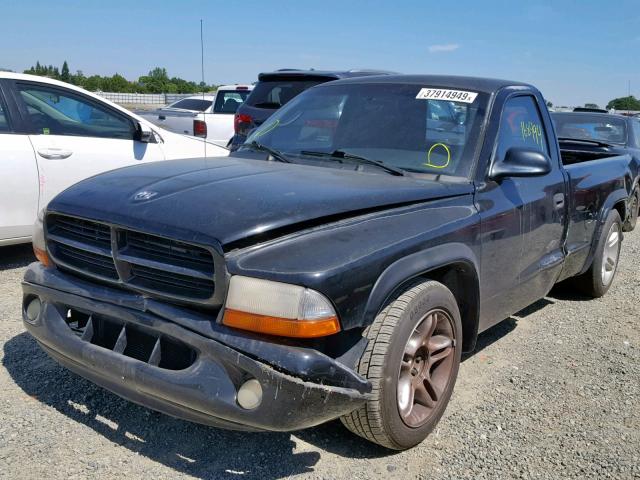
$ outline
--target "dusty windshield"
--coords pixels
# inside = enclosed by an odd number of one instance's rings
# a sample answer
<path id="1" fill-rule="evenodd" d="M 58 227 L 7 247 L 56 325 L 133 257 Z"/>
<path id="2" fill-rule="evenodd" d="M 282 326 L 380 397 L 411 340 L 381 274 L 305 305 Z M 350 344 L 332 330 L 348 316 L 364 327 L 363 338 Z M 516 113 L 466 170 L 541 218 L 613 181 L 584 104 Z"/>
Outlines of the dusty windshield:
<path id="1" fill-rule="evenodd" d="M 420 85 L 386 84 L 328 84 L 308 90 L 271 117 L 248 137 L 245 146 L 258 144 L 281 153 L 294 162 L 312 157 L 330 157 L 337 152 L 342 156 L 355 155 L 406 171 L 468 178 L 472 167 L 474 154 L 485 109 L 486 95 L 475 92 Z"/>

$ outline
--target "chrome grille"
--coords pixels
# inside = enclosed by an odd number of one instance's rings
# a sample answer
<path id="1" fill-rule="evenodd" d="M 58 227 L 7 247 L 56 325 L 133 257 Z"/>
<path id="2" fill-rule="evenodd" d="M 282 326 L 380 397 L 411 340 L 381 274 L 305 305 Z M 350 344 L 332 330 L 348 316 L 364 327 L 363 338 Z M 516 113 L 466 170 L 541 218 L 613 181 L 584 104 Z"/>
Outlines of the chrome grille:
<path id="1" fill-rule="evenodd" d="M 99 222 L 58 214 L 49 214 L 46 219 L 47 245 L 54 262 L 63 269 L 95 279 L 117 284 L 138 291 L 185 302 L 208 304 L 216 304 L 215 260 L 213 252 L 204 247 Z"/>

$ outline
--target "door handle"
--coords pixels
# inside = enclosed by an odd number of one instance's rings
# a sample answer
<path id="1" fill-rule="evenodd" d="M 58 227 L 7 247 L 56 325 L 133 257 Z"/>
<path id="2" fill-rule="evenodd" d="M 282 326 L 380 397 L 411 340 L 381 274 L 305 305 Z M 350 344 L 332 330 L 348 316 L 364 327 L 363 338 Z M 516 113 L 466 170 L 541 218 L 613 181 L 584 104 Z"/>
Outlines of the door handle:
<path id="1" fill-rule="evenodd" d="M 52 160 L 58 160 L 65 159 L 71 156 L 73 152 L 72 151 L 58 148 L 44 148 L 38 150 L 38 153 L 41 157 Z"/>
<path id="2" fill-rule="evenodd" d="M 560 209 L 564 208 L 565 202 L 565 197 L 563 193 L 558 193 L 553 196 L 554 204 L 554 205 L 556 209 Z"/>

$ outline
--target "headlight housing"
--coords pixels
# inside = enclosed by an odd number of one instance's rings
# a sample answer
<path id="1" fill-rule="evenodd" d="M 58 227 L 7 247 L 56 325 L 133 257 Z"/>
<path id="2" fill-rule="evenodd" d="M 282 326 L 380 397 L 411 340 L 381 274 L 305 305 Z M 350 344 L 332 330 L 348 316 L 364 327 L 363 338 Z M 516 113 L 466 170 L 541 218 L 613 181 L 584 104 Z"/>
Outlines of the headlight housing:
<path id="1" fill-rule="evenodd" d="M 45 209 L 42 209 L 38 214 L 36 221 L 34 225 L 34 230 L 32 236 L 32 244 L 34 253 L 37 259 L 46 267 L 52 266 L 53 264 L 48 255 L 46 249 L 46 244 L 44 234 L 44 221 Z"/>
<path id="2" fill-rule="evenodd" d="M 331 302 L 319 292 L 301 286 L 248 277 L 242 276 L 233 276 L 230 281 L 229 290 L 222 324 L 232 327 L 272 335 L 302 338 L 312 338 L 330 335 L 341 331 L 338 318 Z"/>

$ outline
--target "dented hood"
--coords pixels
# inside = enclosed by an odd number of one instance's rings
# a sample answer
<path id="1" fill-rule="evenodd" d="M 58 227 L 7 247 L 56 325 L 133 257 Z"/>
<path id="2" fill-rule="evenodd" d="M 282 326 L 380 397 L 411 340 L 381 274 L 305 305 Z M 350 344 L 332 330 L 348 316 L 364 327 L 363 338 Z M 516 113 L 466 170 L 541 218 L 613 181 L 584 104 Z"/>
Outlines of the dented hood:
<path id="1" fill-rule="evenodd" d="M 150 163 L 121 169 L 99 175 L 76 184 L 57 196 L 49 205 L 48 210 L 106 222 L 187 241 L 200 242 L 218 242 L 224 246 L 242 240 L 267 238 L 314 224 L 386 208 L 472 192 L 472 184 L 428 181 L 410 177 L 398 177 L 382 173 L 368 173 L 333 168 L 272 162 L 240 158 L 217 158 L 180 160 Z"/>

